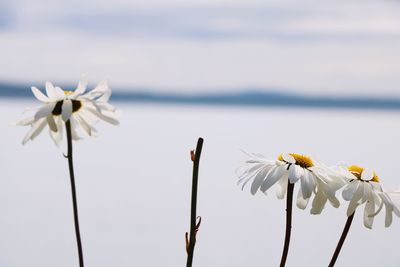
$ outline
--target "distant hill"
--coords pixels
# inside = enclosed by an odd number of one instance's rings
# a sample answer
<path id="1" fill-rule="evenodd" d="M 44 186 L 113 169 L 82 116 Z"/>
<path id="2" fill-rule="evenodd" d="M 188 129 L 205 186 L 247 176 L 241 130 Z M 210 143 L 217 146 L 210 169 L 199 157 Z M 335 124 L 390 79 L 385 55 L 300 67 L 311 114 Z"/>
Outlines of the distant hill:
<path id="1" fill-rule="evenodd" d="M 319 96 L 313 97 L 299 94 L 281 93 L 276 91 L 243 89 L 243 92 L 229 93 L 203 93 L 189 94 L 163 93 L 147 92 L 143 89 L 129 90 L 113 90 L 112 102 L 129 102 L 152 103 L 204 105 L 246 106 L 271 107 L 269 106 L 320 108 L 375 109 L 385 109 L 400 110 L 400 98 L 395 98 L 351 97 L 337 97 Z M 28 99 L 33 97 L 29 86 L 12 84 L 0 83 L 0 98 Z"/>

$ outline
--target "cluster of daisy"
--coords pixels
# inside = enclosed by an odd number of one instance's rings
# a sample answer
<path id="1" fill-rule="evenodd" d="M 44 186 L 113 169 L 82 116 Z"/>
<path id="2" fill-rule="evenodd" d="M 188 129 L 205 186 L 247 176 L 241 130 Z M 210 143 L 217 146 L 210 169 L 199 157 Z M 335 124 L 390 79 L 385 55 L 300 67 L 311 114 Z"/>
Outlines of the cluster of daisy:
<path id="1" fill-rule="evenodd" d="M 392 222 L 393 213 L 400 218 L 400 208 L 393 200 L 394 193 L 400 196 L 400 191 L 384 191 L 381 186 L 379 176 L 374 172 L 355 165 L 349 166 L 343 165 L 329 167 L 302 154 L 291 153 L 279 155 L 276 160 L 269 160 L 258 154 L 249 154 L 249 158 L 240 172 L 238 184 L 242 184 L 242 189 L 250 183 L 250 190 L 253 195 L 260 191 L 265 194 L 275 183 L 277 188 L 276 193 L 278 198 L 282 199 L 288 196 L 288 202 L 290 206 L 290 216 L 287 221 L 287 234 L 281 262 L 281 266 L 285 265 L 289 245 L 291 222 L 291 204 L 294 184 L 299 183 L 296 204 L 299 209 L 306 209 L 311 198 L 313 198 L 310 214 L 321 214 L 327 202 L 337 209 L 341 204 L 336 195 L 337 191 L 342 189 L 342 196 L 344 200 L 349 202 L 347 212 L 349 228 L 355 211 L 359 206 L 364 205 L 364 226 L 371 229 L 373 224 L 374 218 L 384 208 L 386 213 L 385 226 L 389 227 Z M 34 95 L 43 105 L 37 109 L 32 116 L 17 123 L 23 126 L 31 126 L 23 140 L 23 144 L 35 139 L 47 126 L 51 137 L 57 145 L 61 144 L 63 137 L 63 130 L 67 131 L 68 146 L 72 154 L 72 140 L 80 139 L 79 132 L 83 131 L 90 136 L 97 136 L 97 130 L 93 127 L 97 121 L 102 120 L 115 125 L 119 124 L 115 108 L 108 103 L 112 91 L 105 82 L 101 83 L 92 90 L 86 93 L 87 80 L 83 77 L 74 91 L 67 91 L 55 86 L 50 82 L 46 82 L 46 95 L 35 87 L 30 88 Z M 80 266 L 83 266 L 83 255 L 80 243 L 79 226 L 76 206 L 74 210 L 80 261 Z M 329 266 L 333 266 L 347 234 L 345 230 L 340 242 Z M 71 182 L 74 191 L 74 178 L 72 160 L 72 155 L 69 150 L 68 154 Z M 74 203 L 77 202 L 73 192 Z"/>
<path id="2" fill-rule="evenodd" d="M 309 201 L 313 196 L 311 214 L 320 214 L 328 201 L 333 207 L 338 208 L 340 203 L 336 196 L 336 192 L 343 188 L 342 192 L 342 196 L 345 201 L 349 201 L 347 212 L 347 216 L 351 216 L 355 211 L 357 207 L 365 204 L 364 213 L 364 226 L 371 230 L 374 218 L 384 207 L 386 211 L 385 226 L 388 227 L 392 224 L 392 213 L 400 217 L 400 208 L 393 200 L 393 195 L 398 192 L 392 191 L 384 191 L 380 184 L 380 180 L 376 173 L 367 169 L 354 165 L 351 166 L 341 165 L 333 167 L 329 167 L 319 162 L 314 161 L 310 157 L 300 154 L 290 153 L 277 156 L 277 160 L 269 160 L 258 154 L 250 154 L 245 166 L 240 170 L 238 184 L 242 184 L 242 189 L 251 181 L 251 187 L 250 191 L 253 195 L 260 191 L 266 194 L 268 190 L 275 184 L 277 185 L 276 195 L 280 200 L 286 196 L 288 183 L 294 184 L 299 181 L 300 187 L 298 191 L 296 204 L 298 208 L 303 209 L 307 207 Z"/>

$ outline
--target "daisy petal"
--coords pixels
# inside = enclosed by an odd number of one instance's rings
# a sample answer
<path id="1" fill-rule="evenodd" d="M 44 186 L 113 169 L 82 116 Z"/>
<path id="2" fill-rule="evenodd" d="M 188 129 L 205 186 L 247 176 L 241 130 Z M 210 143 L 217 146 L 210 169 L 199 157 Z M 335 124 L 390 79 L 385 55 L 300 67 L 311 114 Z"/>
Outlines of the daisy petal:
<path id="1" fill-rule="evenodd" d="M 77 87 L 76 89 L 72 95 L 75 97 L 84 93 L 88 84 L 88 80 L 86 76 L 83 76 L 79 82 Z"/>
<path id="2" fill-rule="evenodd" d="M 321 190 L 317 192 L 313 200 L 312 204 L 312 208 L 310 212 L 312 214 L 316 215 L 321 213 L 327 201 L 327 198 L 324 193 L 323 194 L 322 190 Z"/>
<path id="3" fill-rule="evenodd" d="M 393 209 L 386 207 L 385 220 L 385 227 L 389 227 L 392 223 L 392 217 L 393 217 L 392 213 Z"/>
<path id="4" fill-rule="evenodd" d="M 373 219 L 374 221 L 374 216 L 369 216 L 372 214 L 374 214 L 375 210 L 375 204 L 373 200 L 373 197 L 366 202 L 366 203 L 364 211 L 364 226 L 370 229 L 372 229 Z"/>
<path id="5" fill-rule="evenodd" d="M 49 103 L 42 107 L 35 113 L 34 118 L 36 120 L 40 119 L 41 118 L 46 117 L 52 114 L 53 108 L 54 110 L 55 104 L 53 103 Z"/>
<path id="6" fill-rule="evenodd" d="M 46 120 L 45 118 L 41 118 L 33 125 L 31 129 L 26 135 L 23 140 L 23 145 L 27 143 L 30 140 L 32 140 L 39 135 L 42 130 L 43 130 L 46 125 Z"/>
<path id="7" fill-rule="evenodd" d="M 46 92 L 50 101 L 56 101 L 61 100 L 65 98 L 65 94 L 63 90 L 62 89 L 58 87 L 54 87 L 54 86 L 51 82 L 47 81 L 45 86 L 46 88 Z"/>
<path id="8" fill-rule="evenodd" d="M 282 178 L 283 180 L 283 176 L 285 175 L 285 171 L 286 173 L 285 179 L 287 179 L 287 173 L 285 170 L 286 167 L 284 166 L 279 166 L 271 169 L 270 170 L 267 177 L 262 184 L 260 190 L 263 192 L 265 192 L 280 179 Z"/>
<path id="9" fill-rule="evenodd" d="M 103 92 L 102 96 L 98 98 L 98 101 L 101 102 L 108 102 L 111 95 L 111 91 L 108 86 L 108 83 L 106 81 L 102 81 L 104 82 L 99 83 L 96 88 L 98 88 L 99 91 Z"/>
<path id="10" fill-rule="evenodd" d="M 374 174 L 374 172 L 373 171 L 369 169 L 366 169 L 362 171 L 361 175 L 361 179 L 365 181 L 369 181 L 373 178 Z"/>
<path id="11" fill-rule="evenodd" d="M 303 170 L 303 175 L 301 179 L 301 186 L 302 194 L 305 199 L 310 198 L 313 191 L 315 187 L 315 183 L 313 174 L 307 170 Z"/>
<path id="12" fill-rule="evenodd" d="M 58 129 L 53 116 L 51 115 L 50 115 L 46 117 L 46 120 L 48 124 L 51 131 L 56 132 L 58 131 Z"/>
<path id="13" fill-rule="evenodd" d="M 73 111 L 72 101 L 70 100 L 64 100 L 62 106 L 62 118 L 66 123 L 69 120 Z"/>
<path id="14" fill-rule="evenodd" d="M 75 116 L 75 117 L 77 121 L 82 127 L 89 136 L 92 136 L 96 134 L 97 132 L 97 130 L 92 126 L 88 123 L 86 121 L 82 116 L 78 115 Z"/>
<path id="15" fill-rule="evenodd" d="M 287 179 L 280 179 L 277 184 L 278 185 L 277 187 L 276 194 L 278 199 L 283 199 L 285 197 L 287 190 L 287 188 L 289 180 Z"/>
<path id="16" fill-rule="evenodd" d="M 301 188 L 298 192 L 296 204 L 298 208 L 303 209 L 305 209 L 306 208 L 309 201 L 309 198 L 304 198 L 303 193 L 302 195 L 302 191 Z"/>
<path id="17" fill-rule="evenodd" d="M 289 178 L 290 182 L 294 184 L 295 183 L 304 175 L 304 169 L 301 167 L 297 165 L 293 164 L 291 164 L 289 171 Z"/>
<path id="18" fill-rule="evenodd" d="M 268 173 L 269 169 L 265 168 L 263 168 L 259 170 L 259 171 L 256 175 L 251 186 L 251 194 L 253 194 L 254 195 L 258 190 L 266 177 L 267 173 Z"/>
<path id="19" fill-rule="evenodd" d="M 330 190 L 325 190 L 325 194 L 329 201 L 333 207 L 338 208 L 340 206 L 340 202 L 339 201 L 335 195 L 335 193 L 333 192 L 328 191 Z"/>
<path id="20" fill-rule="evenodd" d="M 25 126 L 30 125 L 36 121 L 34 117 L 30 117 L 32 118 L 27 118 L 20 121 L 15 124 L 18 126 Z"/>
<path id="21" fill-rule="evenodd" d="M 385 214 L 385 227 L 389 227 L 391 225 L 392 221 L 392 215 L 394 204 L 393 202 L 387 193 L 384 193 L 380 194 L 382 200 L 385 206 L 386 211 Z"/>
<path id="22" fill-rule="evenodd" d="M 95 109 L 91 108 L 86 109 L 89 111 L 99 118 L 111 124 L 118 125 L 119 123 L 120 122 L 116 119 L 99 112 Z"/>
<path id="23" fill-rule="evenodd" d="M 38 88 L 34 87 L 31 87 L 32 92 L 36 98 L 40 101 L 45 103 L 49 102 L 49 98 L 41 92 Z"/>
<path id="24" fill-rule="evenodd" d="M 295 158 L 289 154 L 283 154 L 282 157 L 284 161 L 291 164 L 295 164 L 296 162 Z"/>
<path id="25" fill-rule="evenodd" d="M 358 201 L 362 198 L 364 189 L 363 182 L 358 181 L 354 181 L 357 182 L 357 187 L 353 195 L 348 207 L 347 212 L 347 216 L 348 216 L 352 215 L 355 211 L 358 205 L 359 205 Z"/>
<path id="26" fill-rule="evenodd" d="M 70 118 L 71 126 L 71 131 L 72 139 L 78 141 L 76 140 L 80 140 L 81 138 L 78 133 L 77 131 L 77 127 L 78 123 L 74 117 L 75 116 L 71 116 Z"/>
<path id="27" fill-rule="evenodd" d="M 350 201 L 352 198 L 354 194 L 358 187 L 358 183 L 360 183 L 356 180 L 354 180 L 348 184 L 344 189 L 342 192 L 343 199 Z"/>
<path id="28" fill-rule="evenodd" d="M 57 132 L 51 131 L 50 129 L 50 135 L 52 139 L 57 146 L 60 146 L 63 136 L 64 124 L 63 120 L 59 117 L 58 116 L 55 120 L 57 127 Z"/>

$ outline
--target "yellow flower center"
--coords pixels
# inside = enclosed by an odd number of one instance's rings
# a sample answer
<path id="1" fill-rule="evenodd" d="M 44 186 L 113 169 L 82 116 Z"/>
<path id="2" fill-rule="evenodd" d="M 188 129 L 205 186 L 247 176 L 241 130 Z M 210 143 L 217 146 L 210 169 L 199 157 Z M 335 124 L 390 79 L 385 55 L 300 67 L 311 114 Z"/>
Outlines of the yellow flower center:
<path id="1" fill-rule="evenodd" d="M 68 96 L 69 95 L 73 94 L 75 92 L 71 91 L 64 91 L 64 94 Z"/>
<path id="2" fill-rule="evenodd" d="M 348 167 L 348 171 L 350 171 L 353 175 L 357 177 L 357 179 L 362 180 L 361 177 L 364 170 L 365 169 L 361 167 L 356 165 L 353 165 Z M 375 172 L 373 172 L 373 176 L 371 180 L 368 181 L 379 182 L 379 178 Z"/>
<path id="3" fill-rule="evenodd" d="M 311 158 L 307 156 L 299 154 L 293 153 L 289 153 L 289 155 L 293 157 L 295 160 L 295 164 L 300 166 L 303 168 L 309 168 L 314 166 L 314 164 Z M 279 155 L 278 160 L 281 161 L 286 162 L 283 158 L 283 154 Z"/>

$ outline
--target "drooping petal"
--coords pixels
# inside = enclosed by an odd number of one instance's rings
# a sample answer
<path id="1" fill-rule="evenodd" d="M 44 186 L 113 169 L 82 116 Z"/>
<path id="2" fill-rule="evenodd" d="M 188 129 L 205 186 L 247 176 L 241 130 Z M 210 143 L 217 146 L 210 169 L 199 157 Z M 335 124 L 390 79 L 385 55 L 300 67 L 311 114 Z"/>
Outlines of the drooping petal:
<path id="1" fill-rule="evenodd" d="M 64 100 L 62 106 L 62 118 L 66 123 L 70 118 L 72 114 L 73 110 L 72 100 Z"/>
<path id="2" fill-rule="evenodd" d="M 97 104 L 100 109 L 103 110 L 114 112 L 116 111 L 116 108 L 112 105 L 106 102 L 98 102 Z"/>
<path id="3" fill-rule="evenodd" d="M 46 119 L 44 118 L 42 118 L 37 121 L 37 122 L 33 124 L 30 130 L 26 135 L 23 140 L 22 144 L 24 145 L 25 144 L 30 140 L 32 140 L 40 134 L 43 129 L 46 125 Z"/>
<path id="4" fill-rule="evenodd" d="M 312 173 L 307 170 L 304 170 L 303 176 L 301 178 L 301 186 L 302 194 L 305 199 L 310 198 L 313 191 L 315 187 L 315 179 Z"/>
<path id="5" fill-rule="evenodd" d="M 335 197 L 335 192 L 328 189 L 324 188 L 324 192 L 329 201 L 333 207 L 338 208 L 340 205 L 340 203 L 336 196 Z"/>
<path id="6" fill-rule="evenodd" d="M 240 174 L 238 182 L 238 184 L 242 184 L 242 190 L 244 190 L 244 188 L 249 181 L 253 179 L 256 174 L 257 174 L 259 169 L 263 167 L 263 164 L 259 164 L 261 165 L 254 169 L 250 172 L 245 169 L 242 174 Z"/>
<path id="7" fill-rule="evenodd" d="M 359 204 L 358 201 L 362 198 L 364 189 L 363 182 L 357 181 L 353 181 L 357 183 L 356 189 L 350 201 L 347 211 L 347 216 L 348 216 L 352 215 Z"/>
<path id="8" fill-rule="evenodd" d="M 277 184 L 277 188 L 276 193 L 278 199 L 283 199 L 285 197 L 287 190 L 287 188 L 289 180 L 287 178 L 285 179 L 280 179 Z"/>
<path id="9" fill-rule="evenodd" d="M 300 188 L 298 192 L 296 204 L 298 208 L 303 209 L 305 209 L 306 208 L 310 198 L 304 198 L 303 193 L 302 195 L 302 191 Z"/>
<path id="10" fill-rule="evenodd" d="M 263 192 L 265 192 L 280 179 L 287 173 L 285 169 L 286 167 L 282 165 L 283 166 L 280 166 L 273 168 L 270 169 L 266 179 L 264 181 L 261 186 L 260 190 Z"/>
<path id="11" fill-rule="evenodd" d="M 382 209 L 384 205 L 384 201 L 383 201 L 381 196 L 382 194 L 381 192 L 377 192 L 373 190 L 371 191 L 371 195 L 374 200 L 375 205 L 378 206 L 378 209 L 372 214 L 369 216 L 376 216 Z"/>
<path id="12" fill-rule="evenodd" d="M 99 122 L 100 119 L 92 113 L 87 111 L 87 109 L 85 108 L 83 108 L 79 110 L 79 114 L 81 117 L 85 119 L 85 121 L 92 125 L 93 125 Z"/>
<path id="13" fill-rule="evenodd" d="M 118 125 L 119 123 L 119 121 L 117 119 L 99 112 L 95 109 L 91 108 L 87 108 L 88 112 L 89 111 L 99 118 L 111 124 Z"/>
<path id="14" fill-rule="evenodd" d="M 75 116 L 71 116 L 70 118 L 71 126 L 71 131 L 72 139 L 76 141 L 81 139 L 81 138 L 78 133 L 77 130 L 78 123 L 74 117 Z"/>
<path id="15" fill-rule="evenodd" d="M 381 193 L 380 195 L 383 202 L 384 203 L 386 212 L 385 213 L 385 227 L 389 227 L 391 225 L 392 221 L 392 216 L 393 208 L 394 204 L 391 199 L 388 195 L 387 193 Z"/>
<path id="16" fill-rule="evenodd" d="M 46 118 L 48 124 L 51 131 L 56 132 L 58 131 L 58 129 L 53 116 L 52 115 L 48 115 Z"/>
<path id="17" fill-rule="evenodd" d="M 293 164 L 288 165 L 290 166 L 288 172 L 288 179 L 294 183 L 300 178 L 297 177 L 296 170 L 296 166 L 297 165 Z"/>
<path id="18" fill-rule="evenodd" d="M 264 167 L 265 168 L 260 169 L 258 173 L 256 175 L 252 183 L 251 188 L 251 194 L 253 194 L 254 195 L 258 190 L 266 177 L 267 173 L 268 173 L 269 169 Z"/>
<path id="19" fill-rule="evenodd" d="M 97 130 L 91 125 L 81 116 L 78 113 L 75 117 L 78 122 L 89 136 L 95 136 L 97 132 Z"/>
<path id="20" fill-rule="evenodd" d="M 297 165 L 293 164 L 291 164 L 289 171 L 289 181 L 294 184 L 295 183 L 304 175 L 304 169 L 301 167 Z"/>
<path id="21" fill-rule="evenodd" d="M 375 210 L 375 204 L 373 198 L 370 198 L 366 203 L 364 211 L 364 226 L 370 229 L 372 229 L 372 225 L 374 220 L 374 216 L 371 215 L 374 214 Z"/>
<path id="22" fill-rule="evenodd" d="M 253 178 L 260 168 L 261 168 L 265 165 L 262 163 L 259 163 L 255 164 L 250 164 L 250 168 L 249 166 L 243 166 L 239 168 L 236 172 L 238 176 L 238 179 L 237 184 L 241 184 L 242 183 L 246 180 Z"/>
<path id="23" fill-rule="evenodd" d="M 31 118 L 28 118 L 21 120 L 15 124 L 18 126 L 25 126 L 33 124 L 36 120 L 34 117 L 29 117 Z"/>
<path id="24" fill-rule="evenodd" d="M 389 227 L 392 223 L 392 219 L 393 217 L 392 213 L 393 209 L 390 207 L 386 206 L 385 221 L 385 227 Z"/>
<path id="25" fill-rule="evenodd" d="M 41 118 L 46 117 L 52 114 L 53 108 L 54 110 L 55 103 L 50 103 L 43 106 L 36 112 L 34 116 L 35 120 L 37 120 Z"/>
<path id="26" fill-rule="evenodd" d="M 50 135 L 52 139 L 57 146 L 59 146 L 61 145 L 62 137 L 63 139 L 64 123 L 63 121 L 59 116 L 55 118 L 55 120 L 57 127 L 57 132 L 51 131 L 50 129 Z"/>
<path id="27" fill-rule="evenodd" d="M 354 180 L 350 182 L 349 183 L 344 189 L 342 192 L 343 199 L 347 201 L 350 201 L 353 197 L 354 194 L 358 187 L 359 181 L 355 180 Z"/>
<path id="28" fill-rule="evenodd" d="M 327 202 L 327 198 L 320 188 L 315 195 L 315 196 L 312 203 L 312 207 L 310 213 L 315 215 L 320 214 L 325 206 L 326 202 Z"/>
<path id="29" fill-rule="evenodd" d="M 373 196 L 371 194 L 372 188 L 370 184 L 371 183 L 363 183 L 364 185 L 363 196 L 360 202 L 363 203 L 367 201 L 367 200 Z"/>

